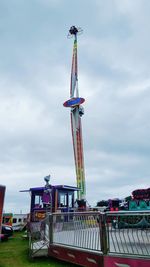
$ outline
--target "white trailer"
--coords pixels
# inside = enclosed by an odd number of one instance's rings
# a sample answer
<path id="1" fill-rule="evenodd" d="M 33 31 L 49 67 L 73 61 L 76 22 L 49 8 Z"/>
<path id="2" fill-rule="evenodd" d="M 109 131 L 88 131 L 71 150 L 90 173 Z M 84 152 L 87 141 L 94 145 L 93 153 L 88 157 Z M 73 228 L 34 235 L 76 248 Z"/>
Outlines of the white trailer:
<path id="1" fill-rule="evenodd" d="M 13 214 L 13 219 L 12 226 L 14 231 L 17 230 L 15 231 L 19 230 L 22 230 L 25 226 L 27 222 L 27 214 Z"/>

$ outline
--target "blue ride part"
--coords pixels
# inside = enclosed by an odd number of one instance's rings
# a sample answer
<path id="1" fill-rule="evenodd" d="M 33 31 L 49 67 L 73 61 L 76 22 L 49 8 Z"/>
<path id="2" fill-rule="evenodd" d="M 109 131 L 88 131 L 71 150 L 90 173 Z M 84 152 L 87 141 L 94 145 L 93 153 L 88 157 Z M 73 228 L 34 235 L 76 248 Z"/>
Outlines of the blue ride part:
<path id="1" fill-rule="evenodd" d="M 75 98 L 72 98 L 66 101 L 66 103 L 65 101 L 63 105 L 66 107 L 73 107 L 81 105 L 85 100 L 84 98 L 77 97 L 73 97 Z"/>

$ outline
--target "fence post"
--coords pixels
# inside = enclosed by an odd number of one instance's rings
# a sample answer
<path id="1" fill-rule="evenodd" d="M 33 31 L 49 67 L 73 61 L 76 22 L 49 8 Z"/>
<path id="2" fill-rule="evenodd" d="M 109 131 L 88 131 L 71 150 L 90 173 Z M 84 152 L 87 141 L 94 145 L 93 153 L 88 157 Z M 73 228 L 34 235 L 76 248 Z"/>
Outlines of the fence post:
<path id="1" fill-rule="evenodd" d="M 107 236 L 106 221 L 106 215 L 107 214 L 104 213 L 100 214 L 100 233 L 101 249 L 102 252 L 105 256 L 108 252 L 108 243 Z"/>
<path id="2" fill-rule="evenodd" d="M 50 214 L 49 217 L 49 244 L 51 245 L 53 242 L 53 214 Z"/>

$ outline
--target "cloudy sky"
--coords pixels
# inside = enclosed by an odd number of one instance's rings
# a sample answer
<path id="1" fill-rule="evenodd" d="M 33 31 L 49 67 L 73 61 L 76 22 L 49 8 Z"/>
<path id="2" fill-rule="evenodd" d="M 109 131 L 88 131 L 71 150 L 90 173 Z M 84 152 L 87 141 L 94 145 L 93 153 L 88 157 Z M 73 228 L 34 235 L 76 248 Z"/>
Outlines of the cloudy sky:
<path id="1" fill-rule="evenodd" d="M 78 39 L 79 79 L 79 86 L 80 96 L 86 99 L 84 106 L 85 114 L 82 119 L 87 197 L 88 202 L 94 206 L 98 200 L 114 197 L 122 198 L 130 195 L 134 189 L 150 187 L 150 166 L 149 162 L 150 152 L 150 56 L 150 18 L 149 14 L 150 0 L 78 0 L 74 1 L 60 0 L 0 0 L 0 7 L 0 184 L 6 185 L 5 212 L 29 212 L 29 193 L 22 193 L 18 191 L 44 185 L 43 177 L 51 173 L 51 184 L 59 184 L 76 185 L 75 170 L 71 135 L 69 110 L 63 107 L 63 102 L 69 98 L 70 75 L 73 39 L 67 39 L 67 34 L 71 25 L 81 26 L 84 32 Z"/>

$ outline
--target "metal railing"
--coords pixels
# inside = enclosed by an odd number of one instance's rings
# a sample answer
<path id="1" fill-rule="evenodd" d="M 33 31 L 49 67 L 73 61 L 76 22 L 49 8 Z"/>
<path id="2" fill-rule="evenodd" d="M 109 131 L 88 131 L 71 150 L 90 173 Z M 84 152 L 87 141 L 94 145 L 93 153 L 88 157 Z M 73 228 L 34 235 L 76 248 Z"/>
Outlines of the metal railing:
<path id="1" fill-rule="evenodd" d="M 113 213 L 115 212 L 111 213 L 106 213 L 106 217 L 105 219 L 106 223 L 107 235 L 107 243 L 108 253 L 121 254 L 133 255 L 144 256 L 150 256 L 150 212 L 119 212 Z"/>
<path id="2" fill-rule="evenodd" d="M 45 251 L 46 249 L 48 254 L 49 240 L 50 240 L 49 237 L 50 233 L 49 232 L 50 226 L 49 221 L 49 217 L 48 215 L 45 219 L 39 222 L 34 222 L 30 223 L 28 231 L 29 239 L 29 248 L 30 256 L 33 257 L 39 253 L 39 251 L 42 251 L 42 249 L 44 253 L 43 255 L 45 255 Z M 40 254 L 42 257 L 42 253 Z"/>
<path id="3" fill-rule="evenodd" d="M 31 247 L 34 252 L 37 243 L 41 244 L 41 240 L 43 243 L 43 247 L 46 243 L 48 246 L 53 245 L 68 246 L 66 247 L 77 248 L 82 249 L 90 251 L 94 251 L 97 253 L 101 253 L 104 255 L 115 254 L 132 256 L 149 257 L 150 253 L 150 212 L 122 212 L 108 212 L 104 213 L 96 212 L 87 212 L 57 213 L 49 214 L 46 219 L 41 222 L 39 227 L 36 222 L 36 227 L 32 223 L 30 228 L 31 238 Z"/>
<path id="4" fill-rule="evenodd" d="M 91 213 L 93 212 L 88 213 L 84 212 L 85 213 L 78 212 L 80 213 L 64 213 L 58 214 L 56 213 L 52 215 L 53 217 L 53 243 L 58 244 L 81 248 L 84 249 L 92 250 L 101 251 L 100 229 L 100 224 L 101 218 L 99 213 Z"/>

